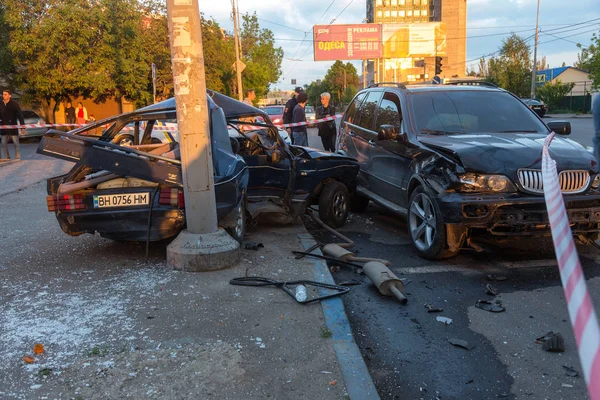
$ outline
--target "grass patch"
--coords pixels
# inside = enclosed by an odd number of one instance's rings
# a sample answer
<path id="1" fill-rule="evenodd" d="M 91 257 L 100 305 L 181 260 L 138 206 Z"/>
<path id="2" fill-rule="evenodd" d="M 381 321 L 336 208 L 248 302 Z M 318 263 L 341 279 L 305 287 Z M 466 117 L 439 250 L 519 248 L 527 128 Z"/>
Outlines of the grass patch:
<path id="1" fill-rule="evenodd" d="M 332 337 L 332 333 L 327 327 L 323 327 L 322 329 L 321 327 L 321 337 L 324 339 L 328 339 Z"/>
<path id="2" fill-rule="evenodd" d="M 96 356 L 103 357 L 107 355 L 108 353 L 108 349 L 104 348 L 102 348 L 102 349 L 97 346 L 93 347 L 87 354 L 88 357 Z"/>

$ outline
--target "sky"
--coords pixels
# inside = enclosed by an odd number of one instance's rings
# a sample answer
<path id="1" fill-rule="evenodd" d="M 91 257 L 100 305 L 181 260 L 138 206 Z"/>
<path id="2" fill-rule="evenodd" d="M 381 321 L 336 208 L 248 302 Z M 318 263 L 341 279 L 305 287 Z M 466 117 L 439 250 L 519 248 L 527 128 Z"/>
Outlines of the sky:
<path id="1" fill-rule="evenodd" d="M 284 49 L 283 73 L 280 81 L 270 87 L 285 90 L 294 89 L 290 79 L 296 79 L 298 85 L 304 85 L 323 78 L 333 61 L 313 61 L 312 26 L 317 25 L 362 23 L 366 16 L 366 0 L 237 0 L 240 14 L 256 12 L 261 28 L 269 28 L 274 34 L 276 45 Z M 539 24 L 540 28 L 537 57 L 539 61 L 544 55 L 551 68 L 574 64 L 579 50 L 575 44 L 589 45 L 593 31 L 600 34 L 600 0 L 540 0 Z M 533 46 L 536 21 L 537 0 L 467 0 L 467 68 L 476 70 L 479 58 L 497 52 L 505 38 L 514 32 L 524 38 L 530 38 L 527 43 Z M 207 17 L 212 17 L 226 30 L 233 31 L 231 1 L 219 0 L 210 2 L 200 1 L 200 11 Z M 351 61 L 361 74 L 361 61 Z"/>

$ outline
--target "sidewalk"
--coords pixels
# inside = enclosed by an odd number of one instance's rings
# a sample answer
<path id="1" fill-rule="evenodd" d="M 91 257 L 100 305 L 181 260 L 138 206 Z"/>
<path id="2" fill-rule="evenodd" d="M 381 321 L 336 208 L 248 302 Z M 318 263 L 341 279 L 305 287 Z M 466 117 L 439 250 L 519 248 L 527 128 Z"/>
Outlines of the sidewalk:
<path id="1" fill-rule="evenodd" d="M 185 273 L 171 270 L 164 262 L 166 244 L 152 244 L 148 261 L 144 254 L 145 244 L 116 243 L 90 234 L 71 238 L 62 233 L 53 215 L 45 211 L 45 184 L 42 182 L 0 197 L 0 218 L 4 227 L 0 244 L 0 357 L 0 398 L 165 399 L 378 399 L 373 384 L 351 334 L 341 300 L 337 298 L 309 305 L 299 304 L 279 288 L 234 286 L 228 283 L 231 278 L 246 276 L 260 276 L 282 281 L 302 279 L 331 282 L 331 276 L 324 262 L 306 258 L 297 261 L 291 251 L 309 248 L 312 240 L 301 224 L 279 227 L 258 226 L 251 230 L 246 240 L 265 244 L 258 251 L 242 250 L 242 260 L 238 265 L 225 270 L 207 273 Z M 44 344 L 46 353 L 36 356 L 32 350 L 35 343 Z M 27 365 L 22 358 L 27 355 L 34 356 L 36 362 Z"/>

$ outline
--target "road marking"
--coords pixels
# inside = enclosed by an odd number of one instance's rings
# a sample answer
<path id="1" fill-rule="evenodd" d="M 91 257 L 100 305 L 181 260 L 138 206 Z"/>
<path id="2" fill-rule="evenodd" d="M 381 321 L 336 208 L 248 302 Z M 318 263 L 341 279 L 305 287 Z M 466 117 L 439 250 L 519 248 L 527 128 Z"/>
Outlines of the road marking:
<path id="1" fill-rule="evenodd" d="M 558 262 L 554 259 L 542 259 L 538 260 L 532 260 L 512 262 L 513 261 L 490 262 L 485 264 L 481 263 L 449 265 L 428 265 L 420 267 L 393 268 L 394 273 L 406 275 L 411 274 L 443 273 L 446 272 L 457 272 L 471 274 L 478 274 L 498 272 L 508 269 L 521 269 L 547 267 L 556 267 Z"/>

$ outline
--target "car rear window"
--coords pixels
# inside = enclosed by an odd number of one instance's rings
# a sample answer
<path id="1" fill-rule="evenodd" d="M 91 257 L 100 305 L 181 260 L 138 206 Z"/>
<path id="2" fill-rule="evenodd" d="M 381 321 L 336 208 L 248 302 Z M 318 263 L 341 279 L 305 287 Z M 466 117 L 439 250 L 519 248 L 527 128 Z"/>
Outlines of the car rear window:
<path id="1" fill-rule="evenodd" d="M 262 110 L 264 111 L 268 114 L 266 115 L 275 115 L 282 114 L 283 112 L 283 107 L 266 107 Z"/>
<path id="2" fill-rule="evenodd" d="M 451 134 L 460 133 L 500 133 L 504 132 L 547 133 L 549 129 L 520 101 L 507 92 L 483 91 L 438 91 L 414 93 L 410 97 L 410 105 L 418 133 L 447 133 Z"/>

